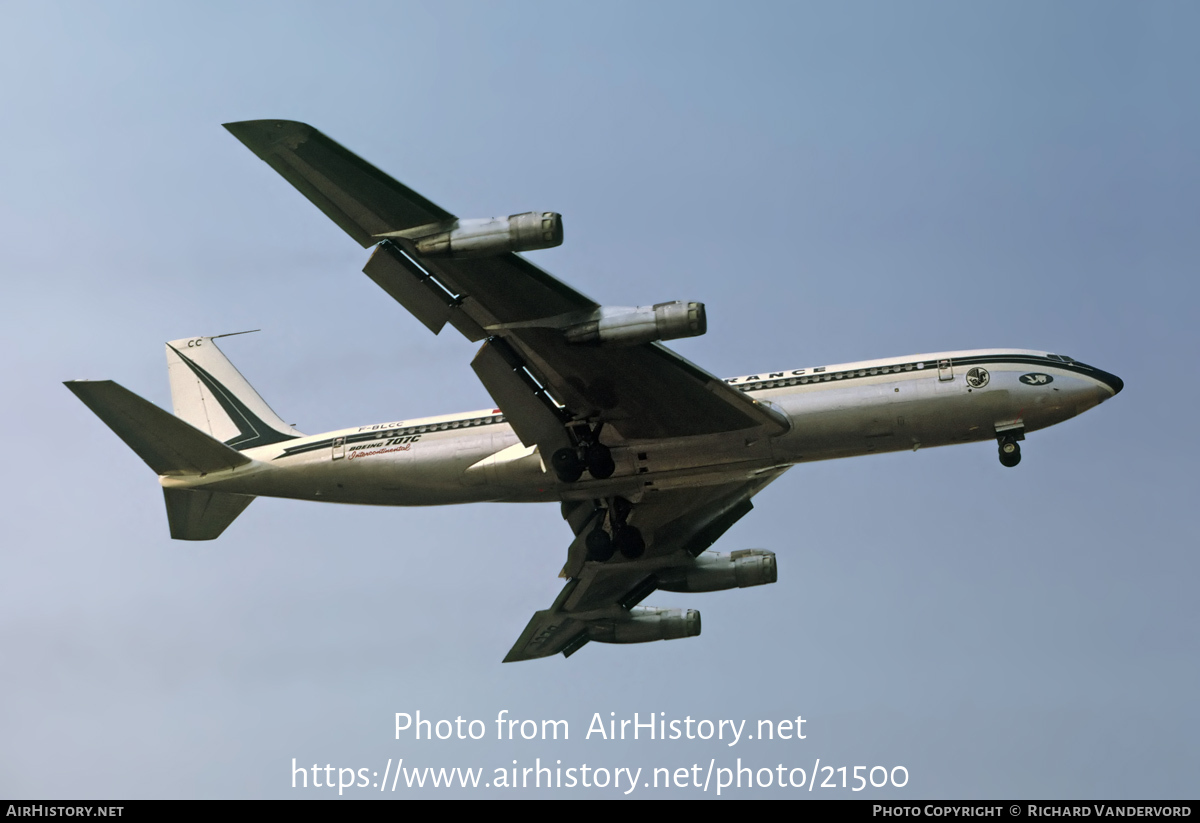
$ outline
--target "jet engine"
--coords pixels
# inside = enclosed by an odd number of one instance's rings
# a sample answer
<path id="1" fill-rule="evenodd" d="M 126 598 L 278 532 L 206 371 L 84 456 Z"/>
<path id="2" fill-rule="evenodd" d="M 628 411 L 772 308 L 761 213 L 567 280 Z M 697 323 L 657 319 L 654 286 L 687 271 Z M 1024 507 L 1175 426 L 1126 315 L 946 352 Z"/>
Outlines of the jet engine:
<path id="1" fill-rule="evenodd" d="M 579 344 L 630 346 L 656 341 L 703 335 L 708 330 L 704 303 L 673 301 L 650 306 L 628 307 L 605 307 L 599 310 L 599 317 L 565 328 L 564 333 L 568 343 Z"/>
<path id="2" fill-rule="evenodd" d="M 417 253 L 422 256 L 447 256 L 457 258 L 487 257 L 505 253 L 549 248 L 561 245 L 563 241 L 563 228 L 561 215 L 553 212 L 531 212 L 505 217 L 454 220 L 452 224 L 437 226 L 443 230 L 425 236 L 413 237 L 413 230 L 394 233 L 413 239 Z"/>
<path id="3" fill-rule="evenodd" d="M 622 619 L 592 621 L 588 623 L 588 637 L 592 640 L 607 643 L 637 643 L 697 636 L 701 633 L 700 613 L 696 610 L 668 609 L 649 607 L 635 607 L 629 610 L 629 617 Z"/>
<path id="4" fill-rule="evenodd" d="M 705 552 L 696 558 L 693 566 L 664 569 L 658 573 L 658 588 L 666 591 L 683 592 L 704 592 L 746 587 L 774 583 L 777 579 L 777 567 L 775 553 L 762 549 L 746 549 L 733 552 L 727 556 L 716 552 Z"/>

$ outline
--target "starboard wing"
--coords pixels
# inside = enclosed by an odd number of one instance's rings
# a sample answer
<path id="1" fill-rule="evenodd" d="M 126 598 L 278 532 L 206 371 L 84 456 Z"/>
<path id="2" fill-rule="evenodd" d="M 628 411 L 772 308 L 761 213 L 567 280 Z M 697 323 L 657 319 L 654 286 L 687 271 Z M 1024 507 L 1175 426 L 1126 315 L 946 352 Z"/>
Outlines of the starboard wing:
<path id="1" fill-rule="evenodd" d="M 471 340 L 502 338 L 517 355 L 523 368 L 574 418 L 605 423 L 626 440 L 685 436 L 754 429 L 773 435 L 787 429 L 786 416 L 756 401 L 657 342 L 615 348 L 567 343 L 557 319 L 594 312 L 599 304 L 512 252 L 474 259 L 422 256 L 413 241 L 397 235 L 415 227 L 455 219 L 454 215 L 400 183 L 312 127 L 292 121 L 262 120 L 226 124 L 226 128 L 363 246 L 380 243 L 364 271 L 436 334 L 448 322 Z"/>

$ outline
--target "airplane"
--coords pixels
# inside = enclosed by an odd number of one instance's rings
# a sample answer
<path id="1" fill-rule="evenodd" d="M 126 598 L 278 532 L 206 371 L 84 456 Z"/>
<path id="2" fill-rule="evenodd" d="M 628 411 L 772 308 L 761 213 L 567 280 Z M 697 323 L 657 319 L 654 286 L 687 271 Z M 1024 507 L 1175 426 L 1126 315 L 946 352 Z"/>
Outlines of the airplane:
<path id="1" fill-rule="evenodd" d="M 708 330 L 704 303 L 679 301 L 632 307 L 601 306 L 518 254 L 563 243 L 562 215 L 543 211 L 483 219 L 461 219 L 401 184 L 308 124 L 259 119 L 224 126 L 371 254 L 363 272 L 436 335 L 447 325 L 481 346 L 471 365 L 497 407 L 467 413 L 391 421 L 305 436 L 274 413 L 216 345 L 221 335 L 184 338 L 165 344 L 174 415 L 110 381 L 70 381 L 65 384 L 160 476 L 172 539 L 215 540 L 257 496 L 392 506 L 417 506 L 484 502 L 558 502 L 573 535 L 561 575 L 567 581 L 550 608 L 536 612 L 503 661 L 572 655 L 588 642 L 633 643 L 697 636 L 701 627 L 699 612 L 639 605 L 654 591 L 703 592 L 770 584 L 777 580 L 776 556 L 765 549 L 709 550 L 730 527 L 752 509 L 752 497 L 796 463 L 994 440 L 1003 466 L 1016 467 L 1025 436 L 1089 410 L 1123 390 L 1121 378 L 1063 355 L 1019 348 L 954 351 L 717 378 L 664 346 L 663 341 L 702 335 Z"/>

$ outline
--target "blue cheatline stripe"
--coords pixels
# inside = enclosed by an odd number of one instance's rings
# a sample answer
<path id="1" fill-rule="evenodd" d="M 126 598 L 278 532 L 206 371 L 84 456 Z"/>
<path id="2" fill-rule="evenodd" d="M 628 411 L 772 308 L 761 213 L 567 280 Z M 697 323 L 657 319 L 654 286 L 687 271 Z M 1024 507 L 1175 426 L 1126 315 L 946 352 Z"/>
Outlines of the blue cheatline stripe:
<path id="1" fill-rule="evenodd" d="M 246 406 L 238 397 L 208 372 L 185 356 L 174 347 L 170 347 L 212 393 L 225 412 L 238 428 L 239 434 L 223 442 L 239 451 L 261 446 L 297 439 L 296 435 L 287 434 L 274 429 L 263 421 Z"/>
<path id="2" fill-rule="evenodd" d="M 503 415 L 491 415 L 486 417 L 468 418 L 460 420 L 410 426 L 398 426 L 385 429 L 379 429 L 339 436 L 343 439 L 346 445 L 417 434 L 436 434 L 448 431 L 459 431 L 480 426 L 494 425 L 508 421 Z M 278 459 L 332 447 L 334 441 L 338 437 L 327 437 L 323 439 L 285 448 L 283 453 L 273 459 Z M 459 426 L 453 427 L 454 422 Z"/>
<path id="3" fill-rule="evenodd" d="M 906 375 L 923 374 L 927 370 L 936 370 L 939 360 L 933 360 L 891 363 L 880 366 L 864 367 L 868 374 L 858 375 L 864 368 L 847 369 L 841 372 L 812 371 L 806 370 L 804 375 L 789 375 L 783 378 L 770 378 L 730 384 L 735 388 L 748 393 L 798 384 L 803 377 L 808 383 L 852 380 L 902 373 Z M 948 358 L 955 367 L 995 364 L 1019 364 L 1054 368 L 1079 374 L 1101 381 L 1117 394 L 1123 389 L 1123 381 L 1115 375 L 1076 361 L 1070 363 L 1038 355 L 1016 354 L 996 354 Z M 915 369 L 918 362 L 923 363 L 923 370 L 919 371 Z M 911 367 L 900 373 L 905 366 Z M 884 367 L 891 371 L 883 372 Z M 870 373 L 873 368 L 875 374 Z"/>

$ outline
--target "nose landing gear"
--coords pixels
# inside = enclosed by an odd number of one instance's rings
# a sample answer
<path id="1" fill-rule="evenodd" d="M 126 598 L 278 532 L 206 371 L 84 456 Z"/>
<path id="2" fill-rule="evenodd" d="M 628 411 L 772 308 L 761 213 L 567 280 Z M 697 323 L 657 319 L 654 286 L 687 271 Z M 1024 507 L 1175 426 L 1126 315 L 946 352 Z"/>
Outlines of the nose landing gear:
<path id="1" fill-rule="evenodd" d="M 1004 435 L 999 438 L 999 459 L 1001 464 L 1006 467 L 1015 467 L 1021 462 L 1021 455 L 1020 446 L 1015 436 L 1009 435 Z"/>

